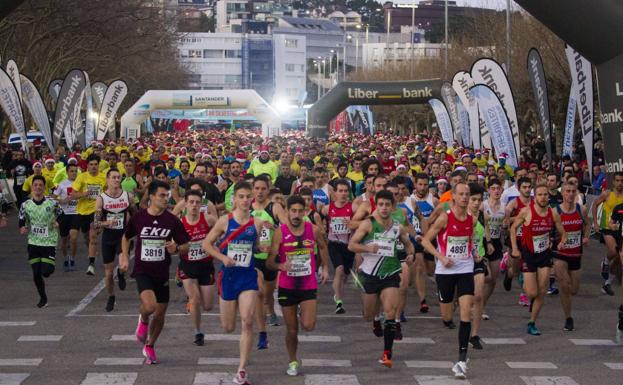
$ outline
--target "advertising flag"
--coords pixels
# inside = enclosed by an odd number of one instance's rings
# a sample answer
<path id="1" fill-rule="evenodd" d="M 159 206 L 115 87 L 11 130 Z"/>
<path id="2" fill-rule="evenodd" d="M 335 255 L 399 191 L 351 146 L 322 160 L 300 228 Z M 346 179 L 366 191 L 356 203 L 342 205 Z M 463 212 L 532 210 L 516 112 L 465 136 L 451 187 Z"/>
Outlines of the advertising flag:
<path id="1" fill-rule="evenodd" d="M 435 115 L 441 134 L 442 138 L 447 144 L 449 147 L 453 142 L 453 134 L 452 127 L 449 115 L 447 110 L 445 106 L 441 100 L 433 98 L 428 101 L 431 106 Z"/>
<path id="2" fill-rule="evenodd" d="M 573 155 L 572 144 L 573 146 L 575 116 L 576 110 L 576 101 L 575 96 L 577 95 L 577 91 L 572 83 L 570 91 L 567 112 L 565 122 L 565 128 L 563 142 L 563 147 L 562 154 L 563 156 L 567 155 L 571 157 Z"/>
<path id="3" fill-rule="evenodd" d="M 108 87 L 105 83 L 101 82 L 97 82 L 93 83 L 91 93 L 92 93 L 93 101 L 95 104 L 95 108 L 98 113 L 101 110 L 102 102 L 106 93 Z"/>
<path id="4" fill-rule="evenodd" d="M 474 85 L 474 81 L 469 73 L 465 71 L 459 71 L 454 75 L 452 83 L 453 88 L 457 94 L 457 95 L 467 110 L 469 117 L 471 142 L 474 149 L 481 149 L 481 137 L 478 116 L 478 107 L 474 98 L 469 89 Z"/>
<path id="5" fill-rule="evenodd" d="M 73 69 L 66 76 L 59 94 L 56 107 L 53 133 L 54 147 L 57 148 L 63 134 L 68 132 L 67 128 L 71 123 L 77 103 L 81 102 L 82 97 L 86 82 L 83 70 Z M 73 141 L 73 134 L 71 139 L 66 134 L 66 141 Z"/>
<path id="6" fill-rule="evenodd" d="M 21 83 L 20 75 L 17 64 L 14 60 L 9 60 L 6 67 L 6 71 L 13 82 L 18 93 L 20 101 L 22 100 L 22 96 Z"/>
<path id="7" fill-rule="evenodd" d="M 18 93 L 13 82 L 6 71 L 0 68 L 0 105 L 9 119 L 15 130 L 21 136 L 22 147 L 27 155 L 29 154 L 27 146 L 26 132 L 22 109 Z"/>
<path id="8" fill-rule="evenodd" d="M 441 96 L 444 103 L 447 109 L 452 123 L 453 131 L 453 137 L 457 140 L 462 141 L 460 129 L 460 124 L 456 102 L 456 93 L 449 82 L 443 82 L 441 89 Z"/>
<path id="9" fill-rule="evenodd" d="M 128 90 L 125 82 L 121 80 L 117 80 L 110 84 L 102 101 L 101 111 L 100 111 L 97 128 L 97 141 L 102 140 L 105 138 L 107 131 L 112 127 L 114 130 L 115 115 L 126 95 Z"/>
<path id="10" fill-rule="evenodd" d="M 48 93 L 52 100 L 52 105 L 56 105 L 59 94 L 62 87 L 63 80 L 59 79 L 54 79 L 56 80 L 52 80 L 48 86 Z"/>
<path id="11" fill-rule="evenodd" d="M 471 147 L 470 125 L 468 112 L 458 96 L 455 97 L 456 102 L 458 115 L 460 123 L 460 129 L 462 141 L 464 147 Z"/>
<path id="12" fill-rule="evenodd" d="M 48 148 L 53 152 L 54 150 L 51 129 L 46 108 L 40 93 L 32 80 L 20 73 L 22 94 L 23 102 L 32 117 L 35 124 L 44 137 Z"/>
<path id="13" fill-rule="evenodd" d="M 93 105 L 92 90 L 89 77 L 85 70 L 86 87 L 85 85 L 85 99 L 86 103 L 85 116 L 85 127 L 84 134 L 82 138 L 80 138 L 82 147 L 86 149 L 86 143 L 91 143 L 95 138 L 96 116 L 95 112 L 93 109 Z"/>
<path id="14" fill-rule="evenodd" d="M 531 48 L 527 58 L 527 69 L 532 86 L 542 130 L 543 137 L 550 166 L 550 170 L 553 165 L 552 159 L 552 145 L 551 128 L 550 113 L 548 99 L 547 85 L 542 62 L 541 57 L 537 49 Z"/>

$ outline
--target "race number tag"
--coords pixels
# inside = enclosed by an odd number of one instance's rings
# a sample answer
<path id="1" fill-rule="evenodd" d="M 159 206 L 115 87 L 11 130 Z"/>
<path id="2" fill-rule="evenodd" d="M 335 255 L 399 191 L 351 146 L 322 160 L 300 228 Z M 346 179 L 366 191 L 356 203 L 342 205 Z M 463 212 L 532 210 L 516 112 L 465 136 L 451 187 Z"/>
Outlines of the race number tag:
<path id="1" fill-rule="evenodd" d="M 413 217 L 412 224 L 417 234 L 422 234 L 422 230 L 420 222 L 418 218 L 414 215 Z"/>
<path id="2" fill-rule="evenodd" d="M 202 246 L 201 242 L 190 242 L 189 246 L 188 259 L 191 261 L 198 261 L 204 259 L 207 255 L 205 251 L 202 247 Z"/>
<path id="3" fill-rule="evenodd" d="M 108 227 L 109 229 L 120 230 L 124 228 L 124 221 L 125 217 L 124 213 L 107 213 L 107 215 L 106 219 L 110 224 Z"/>
<path id="4" fill-rule="evenodd" d="M 581 243 L 582 232 L 580 231 L 577 231 L 573 232 L 567 232 L 567 239 L 563 246 L 566 248 L 575 248 L 580 247 Z"/>
<path id="5" fill-rule="evenodd" d="M 374 238 L 373 243 L 379 246 L 378 250 L 377 255 L 383 257 L 390 257 L 394 256 L 394 250 L 396 242 L 394 238 L 387 237 L 380 234 L 374 234 Z"/>
<path id="6" fill-rule="evenodd" d="M 287 276 L 292 277 L 297 277 L 308 276 L 312 274 L 311 261 L 311 255 L 309 249 L 298 249 L 291 252 L 286 253 L 286 258 L 290 261 L 291 265 L 290 269 L 287 273 Z"/>
<path id="7" fill-rule="evenodd" d="M 235 266 L 240 267 L 249 267 L 251 262 L 252 254 L 252 249 L 253 245 L 248 243 L 229 243 L 227 247 L 227 256 L 235 261 Z"/>
<path id="8" fill-rule="evenodd" d="M 538 235 L 533 235 L 532 239 L 533 243 L 534 253 L 541 253 L 545 251 L 549 246 L 549 235 L 547 232 L 546 234 Z"/>
<path id="9" fill-rule="evenodd" d="M 522 237 L 523 231 L 523 225 L 522 225 L 518 227 L 517 228 L 516 236 L 518 237 Z"/>
<path id="10" fill-rule="evenodd" d="M 25 176 L 17 176 L 16 179 L 16 184 L 19 185 L 23 185 L 27 177 Z"/>
<path id="11" fill-rule="evenodd" d="M 87 198 L 95 200 L 100 194 L 101 190 L 101 186 L 99 185 L 94 185 L 89 184 L 86 186 Z"/>
<path id="12" fill-rule="evenodd" d="M 48 237 L 48 227 L 46 226 L 32 226 L 30 231 L 32 236 L 46 238 L 44 237 Z"/>
<path id="13" fill-rule="evenodd" d="M 350 231 L 347 226 L 347 219 L 349 218 L 343 217 L 332 217 L 331 219 L 330 228 L 333 234 L 336 235 L 345 235 L 350 233 Z"/>
<path id="14" fill-rule="evenodd" d="M 468 248 L 469 244 L 469 236 L 447 236 L 447 257 L 451 259 L 460 259 L 464 260 L 469 258 L 469 252 Z"/>
<path id="15" fill-rule="evenodd" d="M 154 262 L 163 261 L 165 258 L 165 240 L 143 239 L 141 245 L 141 261 L 150 262 Z"/>
<path id="16" fill-rule="evenodd" d="M 259 241 L 261 245 L 270 245 L 272 240 L 272 230 L 265 227 L 262 227 L 259 237 Z"/>
<path id="17" fill-rule="evenodd" d="M 489 225 L 489 227 L 491 238 L 498 239 L 501 237 L 501 230 L 502 218 L 490 218 Z"/>

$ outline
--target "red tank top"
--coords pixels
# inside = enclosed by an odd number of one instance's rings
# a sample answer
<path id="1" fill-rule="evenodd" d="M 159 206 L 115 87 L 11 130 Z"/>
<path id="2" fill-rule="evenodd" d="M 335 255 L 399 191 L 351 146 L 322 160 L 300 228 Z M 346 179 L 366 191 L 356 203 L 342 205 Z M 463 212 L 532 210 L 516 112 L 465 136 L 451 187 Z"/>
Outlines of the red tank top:
<path id="1" fill-rule="evenodd" d="M 564 248 L 557 250 L 557 254 L 567 257 L 574 258 L 580 257 L 582 253 L 582 240 L 583 218 L 582 218 L 580 205 L 576 204 L 575 210 L 571 213 L 564 213 L 559 204 L 557 207 L 557 212 L 559 213 L 563 227 L 567 235 L 567 240 Z"/>
<path id="2" fill-rule="evenodd" d="M 343 243 L 348 243 L 350 234 L 350 231 L 346 224 L 345 219 L 351 219 L 353 215 L 352 204 L 351 202 L 347 202 L 343 207 L 339 208 L 331 201 L 329 205 L 327 220 L 328 228 L 328 240 Z"/>
<path id="3" fill-rule="evenodd" d="M 515 198 L 517 203 L 516 204 L 516 208 L 512 211 L 510 216 L 512 217 L 516 217 L 523 208 L 526 207 L 526 203 L 525 205 L 522 200 L 518 197 Z M 517 230 L 517 238 L 520 243 L 522 238 L 523 232 L 523 226 L 519 226 Z M 532 202 L 532 200 L 529 201 Z"/>
<path id="4" fill-rule="evenodd" d="M 374 197 L 369 197 L 369 201 L 371 209 L 371 214 L 375 211 L 376 207 L 376 205 Z"/>
<path id="5" fill-rule="evenodd" d="M 527 225 L 523 225 L 522 245 L 531 253 L 536 254 L 542 253 L 550 249 L 550 233 L 554 226 L 552 211 L 550 207 L 547 207 L 547 214 L 544 216 L 540 216 L 536 211 L 534 202 L 531 202 L 529 206 L 531 213 L 531 222 Z"/>
<path id="6" fill-rule="evenodd" d="M 183 226 L 190 237 L 189 250 L 187 254 L 181 254 L 180 257 L 186 261 L 197 262 L 206 262 L 211 261 L 212 257 L 208 255 L 202 247 L 202 242 L 210 231 L 209 226 L 205 218 L 205 215 L 201 214 L 197 223 L 193 225 L 189 224 L 185 216 L 182 219 Z"/>
<path id="7" fill-rule="evenodd" d="M 471 258 L 473 227 L 473 217 L 467 213 L 465 220 L 461 221 L 457 218 L 452 210 L 448 210 L 447 213 L 448 218 L 446 226 L 443 230 L 439 232 L 437 239 L 439 250 L 441 254 L 451 259 L 461 261 L 465 261 Z"/>

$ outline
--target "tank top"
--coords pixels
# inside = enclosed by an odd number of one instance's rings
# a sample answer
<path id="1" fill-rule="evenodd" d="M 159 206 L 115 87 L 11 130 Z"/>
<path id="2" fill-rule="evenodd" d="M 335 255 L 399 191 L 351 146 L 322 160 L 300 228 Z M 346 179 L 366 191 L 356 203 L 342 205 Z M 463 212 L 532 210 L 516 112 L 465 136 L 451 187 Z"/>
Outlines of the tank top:
<path id="1" fill-rule="evenodd" d="M 258 236 L 253 217 L 250 218 L 251 223 L 245 230 L 234 239 L 232 239 L 222 251 L 223 253 L 236 262 L 235 266 L 229 267 L 223 266 L 222 270 L 227 272 L 246 271 L 254 271 L 255 268 L 253 258 L 254 246 Z M 235 219 L 231 213 L 228 217 L 228 224 L 226 233 L 223 236 L 219 243 L 228 238 L 231 233 L 232 233 L 241 226 Z"/>
<path id="2" fill-rule="evenodd" d="M 523 208 L 526 207 L 526 203 L 525 205 L 522 200 L 518 197 L 515 198 L 515 199 L 517 203 L 516 208 L 512 211 L 510 216 L 512 217 L 516 217 Z M 517 229 L 517 233 L 516 233 L 518 241 L 521 241 L 523 233 L 523 226 L 519 226 Z M 532 203 L 532 199 L 530 202 Z"/>
<path id="3" fill-rule="evenodd" d="M 546 215 L 542 216 L 537 213 L 535 207 L 535 203 L 531 202 L 529 206 L 531 214 L 531 220 L 528 225 L 522 224 L 523 230 L 522 245 L 532 254 L 539 254 L 548 251 L 550 248 L 550 233 L 554 227 L 552 212 L 552 210 L 548 205 Z"/>
<path id="4" fill-rule="evenodd" d="M 474 252 L 478 254 L 481 258 L 485 256 L 485 249 L 483 240 L 485 236 L 485 229 L 483 225 L 480 220 L 477 219 L 472 238 L 472 244 Z"/>
<path id="5" fill-rule="evenodd" d="M 182 217 L 182 222 L 186 231 L 191 239 L 189 243 L 189 251 L 185 254 L 180 254 L 181 259 L 192 262 L 210 262 L 213 256 L 209 256 L 202 246 L 202 242 L 209 232 L 210 228 L 203 213 L 200 213 L 198 222 L 192 225 L 187 220 L 186 216 Z"/>
<path id="6" fill-rule="evenodd" d="M 330 200 L 328 192 L 328 188 L 329 187 L 325 186 L 322 188 L 313 190 L 313 201 L 315 206 L 318 206 L 318 203 L 323 203 L 321 204 L 328 205 L 330 202 Z"/>
<path id="7" fill-rule="evenodd" d="M 371 217 L 372 231 L 365 236 L 363 240 L 363 244 L 375 244 L 379 246 L 377 253 L 362 253 L 363 262 L 360 267 L 361 271 L 366 274 L 376 276 L 381 279 L 385 278 L 401 271 L 401 267 L 400 262 L 397 256 L 396 247 L 396 242 L 399 236 L 400 229 L 399 224 L 392 219 L 391 225 L 386 229 L 373 217 Z"/>
<path id="8" fill-rule="evenodd" d="M 352 204 L 351 202 L 347 202 L 343 207 L 339 208 L 332 201 L 329 205 L 327 221 L 328 225 L 328 240 L 344 244 L 348 243 L 350 236 L 350 230 L 347 225 L 347 220 L 351 219 L 353 215 Z"/>
<path id="9" fill-rule="evenodd" d="M 278 224 L 278 221 L 274 218 L 272 210 L 273 204 L 272 202 L 269 202 L 265 208 L 261 210 L 253 210 L 252 208 L 251 215 L 255 218 L 260 219 L 274 225 Z M 270 246 L 272 242 L 272 238 L 274 233 L 274 230 L 263 227 L 262 228 L 259 235 L 259 242 L 261 246 Z M 268 256 L 268 253 L 258 252 L 253 256 L 258 259 L 266 260 Z"/>
<path id="10" fill-rule="evenodd" d="M 124 178 L 121 183 L 122 190 L 127 192 L 134 193 L 135 189 L 138 188 L 138 183 L 135 175 L 133 175 Z M 138 196 L 134 196 L 134 203 L 136 204 L 140 202 Z"/>
<path id="11" fill-rule="evenodd" d="M 111 197 L 104 192 L 100 195 L 103 201 L 102 212 L 102 220 L 107 221 L 112 221 L 111 225 L 103 229 L 102 235 L 103 239 L 118 239 L 123 235 L 125 228 L 126 221 L 130 204 L 128 192 L 122 191 L 118 197 Z"/>
<path id="12" fill-rule="evenodd" d="M 621 196 L 617 197 L 615 193 L 611 191 L 608 196 L 608 197 L 604 202 L 602 206 L 603 211 L 601 216 L 600 225 L 600 229 L 608 229 L 608 222 L 611 218 L 613 209 L 618 205 L 623 203 L 623 193 Z"/>
<path id="13" fill-rule="evenodd" d="M 584 219 L 582 217 L 580 204 L 576 204 L 573 212 L 569 213 L 565 213 L 559 204 L 556 209 L 560 217 L 562 225 L 567 235 L 567 240 L 564 245 L 565 247 L 556 251 L 557 254 L 565 257 L 574 258 L 580 257 L 582 253 L 582 232 Z M 560 239 L 560 235 L 557 238 L 556 247 Z"/>
<path id="14" fill-rule="evenodd" d="M 282 241 L 279 247 L 279 263 L 285 263 L 288 259 L 291 263 L 291 269 L 287 272 L 280 272 L 278 284 L 280 288 L 296 290 L 313 290 L 317 288 L 317 282 L 315 274 L 316 270 L 315 248 L 316 244 L 313 229 L 311 222 L 304 221 L 304 233 L 300 236 L 294 235 L 285 223 L 280 225 L 282 233 Z"/>
<path id="15" fill-rule="evenodd" d="M 454 211 L 450 209 L 446 211 L 448 218 L 446 226 L 437 236 L 438 249 L 440 253 L 453 261 L 453 266 L 446 267 L 437 259 L 436 264 L 435 274 L 461 274 L 473 272 L 474 264 L 472 254 L 472 247 L 473 249 L 472 239 L 474 231 L 473 217 L 468 213 L 465 220 L 461 221 L 455 216 Z"/>
<path id="16" fill-rule="evenodd" d="M 490 234 L 492 239 L 500 239 L 502 236 L 502 224 L 505 217 L 505 212 L 504 207 L 500 201 L 498 209 L 494 211 L 488 200 L 485 200 L 483 204 L 484 213 L 489 217 L 488 225 L 489 225 Z"/>

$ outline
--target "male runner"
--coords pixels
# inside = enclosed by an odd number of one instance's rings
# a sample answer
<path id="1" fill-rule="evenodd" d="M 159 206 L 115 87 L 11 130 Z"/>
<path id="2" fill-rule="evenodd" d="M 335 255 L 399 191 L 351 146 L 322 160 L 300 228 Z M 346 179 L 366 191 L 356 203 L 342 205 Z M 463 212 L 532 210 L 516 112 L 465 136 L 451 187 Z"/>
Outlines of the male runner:
<path id="1" fill-rule="evenodd" d="M 286 373 L 291 376 L 297 376 L 299 365 L 297 357 L 298 333 L 299 318 L 297 313 L 300 308 L 300 319 L 301 327 L 306 331 L 311 331 L 315 328 L 317 303 L 316 296 L 317 289 L 316 270 L 316 240 L 323 236 L 322 232 L 310 222 L 304 220 L 306 205 L 302 197 L 298 196 L 290 196 L 287 201 L 287 221 L 282 223 L 275 231 L 272 240 L 271 250 L 267 262 L 269 268 L 281 271 L 279 275 L 278 299 L 283 311 L 283 315 L 286 326 L 286 346 L 289 357 L 289 364 Z M 320 255 L 322 264 L 321 283 L 324 284 L 329 277 L 328 257 L 324 248 L 320 248 Z"/>
<path id="2" fill-rule="evenodd" d="M 562 226 L 559 214 L 549 207 L 549 195 L 547 185 L 542 184 L 535 186 L 535 199 L 528 206 L 523 208 L 515 218 L 510 230 L 512 250 L 512 256 L 516 258 L 523 257 L 523 269 L 524 291 L 531 300 L 531 315 L 527 330 L 529 334 L 536 336 L 541 334 L 535 323 L 542 306 L 547 289 L 552 265 L 552 248 L 550 238 L 550 234 L 555 226 L 560 235 L 558 249 L 562 249 L 567 240 L 567 234 Z M 518 248 L 517 231 L 521 225 L 522 233 L 521 240 L 522 248 Z M 523 186 L 523 182 L 519 185 Z"/>
<path id="3" fill-rule="evenodd" d="M 519 189 L 519 196 L 507 203 L 505 209 L 505 219 L 504 223 L 508 226 L 512 224 L 519 213 L 523 208 L 528 206 L 532 200 L 531 197 L 531 193 L 532 185 L 530 179 L 526 177 L 520 177 L 516 183 Z M 506 291 L 510 291 L 513 278 L 518 277 L 521 272 L 521 266 L 519 257 L 511 255 L 510 264 L 508 267 L 505 275 L 503 284 Z M 519 239 L 519 245 L 521 243 L 523 227 L 518 225 L 515 236 Z M 520 304 L 527 306 L 529 303 L 523 303 L 520 297 Z M 505 204 L 503 199 L 501 199 L 502 204 Z"/>
<path id="4" fill-rule="evenodd" d="M 45 288 L 44 278 L 48 278 L 55 270 L 55 262 L 56 246 L 58 239 L 58 218 L 63 212 L 56 201 L 45 198 L 46 180 L 42 175 L 36 175 L 32 178 L 31 191 L 31 198 L 22 203 L 19 213 L 20 235 L 28 235 L 27 247 L 28 251 L 28 261 L 33 272 L 33 279 L 40 298 L 37 307 L 42 308 L 48 306 L 48 300 Z"/>
<path id="5" fill-rule="evenodd" d="M 409 239 L 407 229 L 394 221 L 392 214 L 395 208 L 395 202 L 393 194 L 388 191 L 380 190 L 375 197 L 376 207 L 370 218 L 364 220 L 351 237 L 348 247 L 353 253 L 361 253 L 363 259 L 359 275 L 364 290 L 363 299 L 363 317 L 368 321 L 372 321 L 377 315 L 377 302 L 379 298 L 383 309 L 385 318 L 383 331 L 384 343 L 384 351 L 379 363 L 389 368 L 392 368 L 392 350 L 396 327 L 395 321 L 397 308 L 399 303 L 399 293 L 401 264 L 396 251 L 396 243 L 399 239 L 405 246 L 407 255 L 405 261 L 413 261 L 414 248 Z"/>
<path id="6" fill-rule="evenodd" d="M 190 238 L 186 232 L 181 221 L 167 210 L 170 187 L 168 183 L 160 181 L 152 181 L 146 189 L 149 196 L 149 207 L 132 216 L 126 227 L 122 242 L 122 249 L 119 259 L 119 269 L 123 274 L 128 270 L 129 262 L 130 241 L 136 237 L 133 270 L 131 275 L 136 281 L 140 301 L 138 326 L 135 333 L 138 342 L 144 346 L 142 352 L 146 359 L 145 363 L 149 365 L 158 363 L 154 346 L 164 326 L 167 307 L 169 300 L 169 268 L 171 261 L 171 254 L 188 252 Z"/>
<path id="7" fill-rule="evenodd" d="M 496 178 L 490 178 L 488 185 L 489 197 L 483 203 L 483 209 L 485 225 L 488 231 L 486 231 L 486 243 L 492 246 L 492 250 L 488 245 L 486 250 L 487 254 L 486 257 L 488 261 L 488 275 L 485 280 L 484 290 L 482 294 L 483 313 L 482 318 L 487 321 L 490 317 L 484 311 L 487 303 L 493 292 L 496 286 L 500 268 L 500 261 L 503 256 L 503 246 L 502 242 L 503 236 L 503 224 L 505 217 L 505 209 L 500 200 L 502 190 L 502 186 L 500 180 Z"/>
<path id="8" fill-rule="evenodd" d="M 71 198 L 72 185 L 76 178 L 78 173 L 78 167 L 74 164 L 69 164 L 66 168 L 67 178 L 59 183 L 53 194 L 53 198 L 57 200 L 63 212 L 59 219 L 59 234 L 61 238 L 61 252 L 64 257 L 64 271 L 72 271 L 75 267 L 75 263 L 74 258 L 77 252 L 77 239 L 70 240 L 70 234 L 72 223 L 76 220 L 77 212 L 76 213 L 77 200 Z"/>

